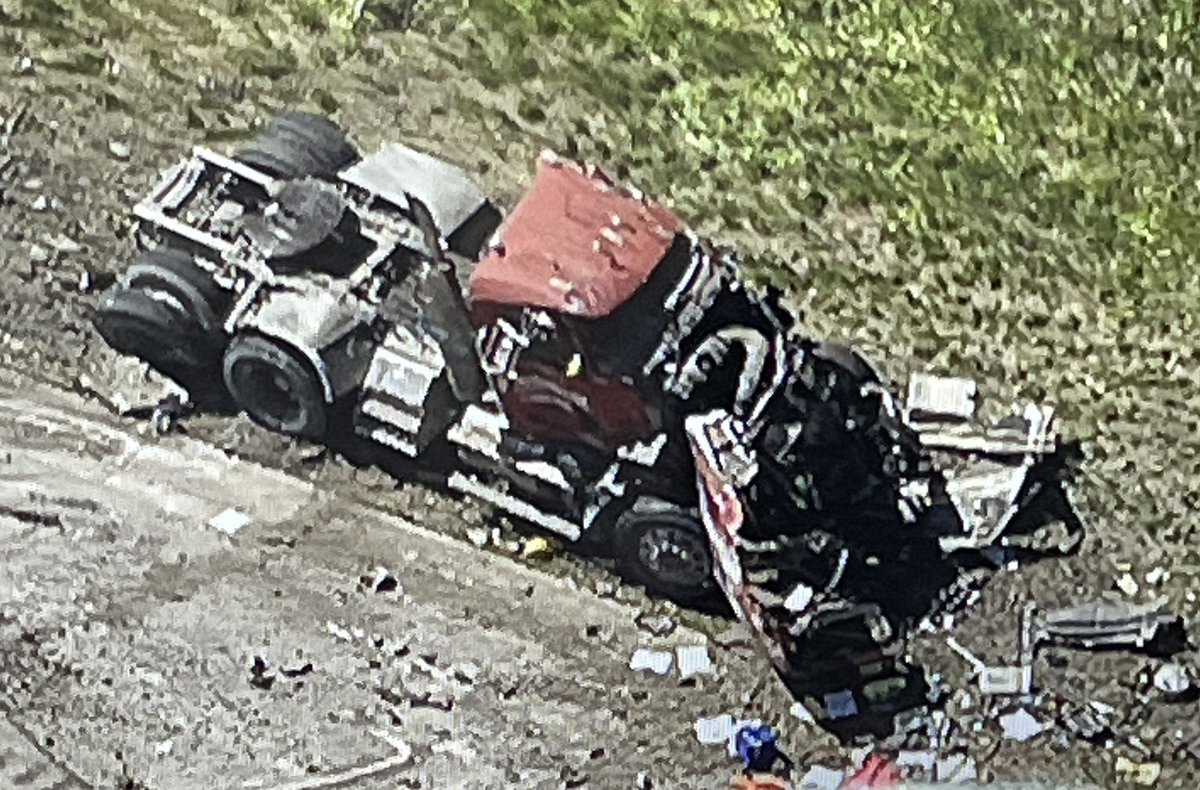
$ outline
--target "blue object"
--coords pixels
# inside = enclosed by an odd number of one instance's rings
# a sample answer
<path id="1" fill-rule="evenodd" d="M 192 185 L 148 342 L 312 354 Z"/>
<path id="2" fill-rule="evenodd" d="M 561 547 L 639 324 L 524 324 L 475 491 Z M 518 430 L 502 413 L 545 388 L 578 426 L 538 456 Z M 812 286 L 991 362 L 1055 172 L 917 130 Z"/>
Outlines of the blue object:
<path id="1" fill-rule="evenodd" d="M 749 771 L 770 772 L 778 760 L 790 765 L 791 761 L 781 753 L 777 745 L 778 735 L 771 727 L 764 725 L 745 725 L 735 733 L 735 746 L 738 756 Z"/>

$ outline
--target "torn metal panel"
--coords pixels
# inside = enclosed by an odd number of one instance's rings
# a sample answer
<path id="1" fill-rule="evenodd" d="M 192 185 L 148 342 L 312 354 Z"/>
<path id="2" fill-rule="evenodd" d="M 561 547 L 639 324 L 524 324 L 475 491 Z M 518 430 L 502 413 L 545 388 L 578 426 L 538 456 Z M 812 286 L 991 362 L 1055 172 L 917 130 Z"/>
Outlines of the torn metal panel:
<path id="1" fill-rule="evenodd" d="M 914 374 L 909 379 L 907 397 L 905 402 L 907 419 L 911 421 L 942 420 L 966 420 L 974 416 L 976 410 L 978 395 L 978 388 L 975 382 L 968 379 L 944 377 L 927 374 Z"/>

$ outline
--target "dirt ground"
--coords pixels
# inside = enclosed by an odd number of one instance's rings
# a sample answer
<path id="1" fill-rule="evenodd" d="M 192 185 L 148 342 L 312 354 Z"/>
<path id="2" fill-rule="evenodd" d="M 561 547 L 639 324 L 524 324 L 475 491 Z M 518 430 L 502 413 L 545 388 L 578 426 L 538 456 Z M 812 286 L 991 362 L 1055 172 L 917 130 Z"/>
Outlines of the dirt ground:
<path id="1" fill-rule="evenodd" d="M 103 399 L 142 402 L 159 396 L 159 383 L 104 348 L 85 320 L 96 290 L 123 267 L 131 251 L 126 213 L 130 204 L 187 145 L 205 142 L 219 146 L 286 104 L 326 109 L 368 150 L 385 139 L 403 139 L 474 171 L 502 204 L 510 201 L 528 181 L 537 151 L 547 145 L 561 149 L 585 110 L 565 102 L 546 102 L 544 119 L 532 125 L 517 110 L 527 86 L 518 81 L 486 88 L 462 69 L 454 42 L 410 34 L 377 37 L 333 67 L 301 60 L 289 73 L 244 77 L 215 49 L 192 43 L 164 7 L 146 4 L 145 21 L 122 30 L 105 18 L 90 18 L 66 34 L 31 12 L 39 2 L 0 2 L 0 233 L 0 364 Z M 978 316 L 994 312 L 1034 340 L 1013 347 L 990 322 L 940 327 L 947 347 L 978 349 L 985 393 L 1002 398 L 1031 391 L 1071 406 L 1093 400 L 1110 416 L 1103 426 L 1067 421 L 1066 431 L 1092 439 L 1088 467 L 1075 492 L 1090 533 L 1078 557 L 1000 573 L 971 612 L 958 618 L 956 637 L 985 660 L 1002 662 L 1016 655 L 1016 604 L 1029 599 L 1048 607 L 1114 592 L 1114 580 L 1127 570 L 1138 583 L 1137 600 L 1161 594 L 1185 617 L 1196 617 L 1195 580 L 1200 568 L 1192 540 L 1197 438 L 1185 371 L 1196 349 L 1171 326 L 1129 327 L 1113 321 L 1084 295 L 1066 292 L 1041 328 L 1013 314 L 1000 291 L 971 297 Z M 1139 673 L 1157 663 L 1135 655 L 1071 653 L 1039 660 L 1034 674 L 1040 688 L 1079 702 L 1104 701 L 1122 711 L 1121 742 L 1110 749 L 1079 743 L 1054 728 L 1022 745 L 1001 739 L 994 715 L 960 692 L 950 708 L 962 745 L 998 779 L 1114 785 L 1117 756 L 1162 763 L 1161 787 L 1195 787 L 1200 733 L 1194 703 L 1171 707 L 1146 694 Z M 191 433 L 211 446 L 292 472 L 343 498 L 366 500 L 397 513 L 423 513 L 422 524 L 456 534 L 485 522 L 479 511 L 409 484 L 397 490 L 379 475 L 355 470 L 257 431 L 242 420 L 199 419 Z M 809 317 L 813 324 L 860 340 L 894 372 L 922 359 L 911 317 L 891 327 L 878 311 L 848 312 Z M 966 667 L 935 633 L 920 640 L 919 653 L 957 689 L 967 689 Z M 604 571 L 559 557 L 550 567 L 588 589 L 610 583 Z M 1130 383 L 1123 391 L 1099 390 L 1087 372 L 1096 366 L 1125 370 Z M 642 732 L 689 723 L 690 711 L 656 707 Z M 1079 368 L 1039 380 L 1035 376 L 1086 345 Z M 764 253 L 789 240 L 764 242 L 727 228 L 725 237 Z M 840 229 L 851 247 L 870 245 L 869 233 L 849 218 Z M 684 622 L 712 631 L 724 625 L 692 613 L 675 613 Z M 869 254 L 866 266 L 879 265 L 906 288 L 902 269 Z M 320 541 L 331 556 L 344 550 L 336 531 Z M 108 745 L 125 739 L 119 719 Z M 129 716 L 157 716 L 133 703 Z M 639 602 L 653 612 L 670 611 L 662 603 Z M 1158 567 L 1168 572 L 1151 584 L 1146 575 Z M 797 287 L 796 300 L 807 306 L 814 300 Z M 212 590 L 214 603 L 237 590 Z M 1131 735 L 1145 745 L 1143 753 L 1126 743 Z M 1146 401 L 1147 379 L 1157 399 Z"/>

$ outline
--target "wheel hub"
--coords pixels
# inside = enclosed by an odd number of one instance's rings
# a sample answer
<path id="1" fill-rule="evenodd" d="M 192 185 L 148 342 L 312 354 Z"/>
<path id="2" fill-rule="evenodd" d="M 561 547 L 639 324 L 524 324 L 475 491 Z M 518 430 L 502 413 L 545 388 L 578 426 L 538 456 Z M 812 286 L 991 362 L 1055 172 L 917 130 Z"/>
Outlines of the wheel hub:
<path id="1" fill-rule="evenodd" d="M 682 587 L 699 587 L 709 580 L 711 572 L 708 548 L 702 537 L 689 530 L 666 525 L 652 527 L 644 532 L 639 541 L 638 552 L 642 564 L 661 580 Z"/>

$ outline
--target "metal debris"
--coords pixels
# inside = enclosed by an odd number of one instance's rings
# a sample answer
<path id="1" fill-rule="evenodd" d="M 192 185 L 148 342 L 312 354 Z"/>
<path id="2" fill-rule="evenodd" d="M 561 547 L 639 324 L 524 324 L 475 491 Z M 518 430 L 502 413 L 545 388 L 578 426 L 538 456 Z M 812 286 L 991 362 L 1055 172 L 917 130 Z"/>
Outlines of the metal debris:
<path id="1" fill-rule="evenodd" d="M 1006 666 L 1000 667 L 986 666 L 979 672 L 978 681 L 978 686 L 981 693 L 995 695 L 1018 695 L 1029 694 L 1032 689 L 1032 667 Z"/>
<path id="2" fill-rule="evenodd" d="M 643 671 L 648 670 L 663 676 L 669 672 L 674 659 L 670 652 L 652 650 L 645 648 L 638 648 L 630 658 L 629 669 L 636 671 Z"/>
<path id="3" fill-rule="evenodd" d="M 216 515 L 208 522 L 209 526 L 231 537 L 235 535 L 242 529 L 250 523 L 252 519 L 247 515 L 233 508 L 229 508 Z"/>
<path id="4" fill-rule="evenodd" d="M 1021 742 L 1032 739 L 1044 731 L 1045 726 L 1026 710 L 1022 708 L 999 717 L 999 721 L 1005 738 Z"/>
<path id="5" fill-rule="evenodd" d="M 706 646 L 701 645 L 697 646 L 681 646 L 676 649 L 676 656 L 679 672 L 682 679 L 687 679 L 698 674 L 707 674 L 712 672 L 713 666 Z"/>
<path id="6" fill-rule="evenodd" d="M 1115 586 L 1123 593 L 1127 596 L 1132 597 L 1139 593 L 1140 588 L 1137 582 L 1130 573 L 1126 573 L 1119 576 L 1115 582 Z"/>
<path id="7" fill-rule="evenodd" d="M 727 744 L 736 730 L 735 722 L 732 716 L 727 713 L 716 717 L 698 719 L 693 726 L 699 743 L 707 745 Z"/>
<path id="8" fill-rule="evenodd" d="M 1133 646 L 1141 648 L 1154 639 L 1162 627 L 1178 622 L 1179 618 L 1168 610 L 1165 598 L 1146 604 L 1132 604 L 1099 600 L 1037 614 L 1031 612 L 1031 644 L 1046 642 L 1090 648 L 1114 646 Z"/>
<path id="9" fill-rule="evenodd" d="M 819 765 L 814 765 L 800 778 L 797 786 L 798 790 L 836 790 L 842 787 L 846 779 L 847 771 L 840 769 L 834 769 Z"/>

